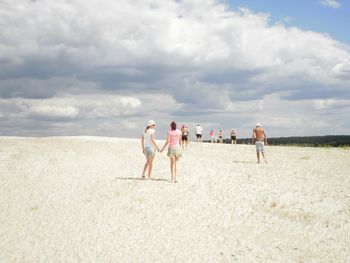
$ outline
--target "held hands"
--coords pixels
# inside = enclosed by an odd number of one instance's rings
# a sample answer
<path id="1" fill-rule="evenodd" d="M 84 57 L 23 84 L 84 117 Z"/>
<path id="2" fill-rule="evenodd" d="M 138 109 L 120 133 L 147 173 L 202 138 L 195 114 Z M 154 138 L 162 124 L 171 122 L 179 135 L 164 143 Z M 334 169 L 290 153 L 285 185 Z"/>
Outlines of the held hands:
<path id="1" fill-rule="evenodd" d="M 162 153 L 167 145 L 167 143 L 165 143 L 165 144 L 161 149 L 158 147 L 159 146 L 154 144 L 155 147 L 158 152 Z"/>
<path id="2" fill-rule="evenodd" d="M 166 144 L 165 144 L 160 151 L 162 153 L 164 150 L 166 146 Z"/>

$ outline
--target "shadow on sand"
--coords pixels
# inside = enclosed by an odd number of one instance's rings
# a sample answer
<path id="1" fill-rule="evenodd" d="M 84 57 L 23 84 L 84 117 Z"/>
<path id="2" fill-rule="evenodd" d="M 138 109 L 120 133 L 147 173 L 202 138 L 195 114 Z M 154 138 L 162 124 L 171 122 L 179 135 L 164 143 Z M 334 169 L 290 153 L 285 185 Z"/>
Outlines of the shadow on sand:
<path id="1" fill-rule="evenodd" d="M 129 180 L 144 181 L 159 181 L 172 183 L 172 181 L 171 180 L 156 178 L 151 178 L 150 180 L 141 178 L 129 177 L 116 177 L 113 179 L 118 180 Z"/>
<path id="2" fill-rule="evenodd" d="M 233 161 L 231 162 L 238 163 L 256 163 L 256 162 L 242 161 Z"/>

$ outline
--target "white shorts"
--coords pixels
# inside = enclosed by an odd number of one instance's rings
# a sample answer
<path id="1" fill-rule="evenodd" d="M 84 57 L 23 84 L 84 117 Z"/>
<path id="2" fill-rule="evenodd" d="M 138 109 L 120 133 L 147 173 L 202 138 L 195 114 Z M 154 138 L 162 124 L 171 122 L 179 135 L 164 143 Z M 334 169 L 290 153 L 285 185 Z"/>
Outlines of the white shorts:
<path id="1" fill-rule="evenodd" d="M 144 148 L 144 153 L 146 157 L 150 157 L 148 156 L 154 157 L 156 152 L 154 148 L 155 147 L 152 147 L 148 146 Z"/>
<path id="2" fill-rule="evenodd" d="M 256 141 L 255 143 L 256 147 L 256 151 L 259 152 L 263 152 L 265 151 L 264 142 L 262 141 Z"/>

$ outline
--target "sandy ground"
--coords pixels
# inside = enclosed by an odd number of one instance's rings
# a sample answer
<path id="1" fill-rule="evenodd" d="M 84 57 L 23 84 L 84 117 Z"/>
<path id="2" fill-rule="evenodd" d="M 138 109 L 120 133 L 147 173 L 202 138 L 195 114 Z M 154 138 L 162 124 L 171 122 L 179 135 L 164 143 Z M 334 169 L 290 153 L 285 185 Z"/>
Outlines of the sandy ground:
<path id="1" fill-rule="evenodd" d="M 144 160 L 139 141 L 133 139 L 82 137 L 44 138 L 12 138 L 0 137 L 0 262 L 259 262 L 350 262 L 350 150 L 329 148 L 267 147 L 267 158 L 270 163 L 257 165 L 254 146 L 243 145 L 191 144 L 178 164 L 178 184 L 170 183 L 169 161 L 165 153 L 155 155 L 153 181 L 140 180 Z"/>

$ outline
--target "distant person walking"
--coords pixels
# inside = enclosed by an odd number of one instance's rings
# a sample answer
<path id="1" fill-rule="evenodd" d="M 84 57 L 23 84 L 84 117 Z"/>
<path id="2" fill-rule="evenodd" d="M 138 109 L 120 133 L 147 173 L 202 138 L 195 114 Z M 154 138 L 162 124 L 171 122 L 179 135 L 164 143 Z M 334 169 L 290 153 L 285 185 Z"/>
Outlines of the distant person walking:
<path id="1" fill-rule="evenodd" d="M 197 143 L 200 142 L 202 142 L 202 135 L 203 131 L 202 127 L 198 124 L 197 125 L 195 131 Z"/>
<path id="2" fill-rule="evenodd" d="M 181 156 L 181 149 L 180 145 L 182 144 L 182 135 L 181 131 L 176 129 L 176 124 L 173 120 L 170 125 L 171 127 L 167 134 L 167 139 L 165 144 L 161 150 L 161 152 L 164 150 L 167 145 L 169 145 L 167 155 L 170 159 L 171 178 L 172 182 L 177 183 L 176 178 L 177 172 L 176 163 L 179 159 Z"/>
<path id="3" fill-rule="evenodd" d="M 218 135 L 218 143 L 223 143 L 223 134 L 222 130 L 219 130 Z"/>
<path id="4" fill-rule="evenodd" d="M 257 163 L 260 163 L 260 151 L 262 155 L 265 162 L 266 164 L 267 162 L 265 158 L 265 145 L 267 145 L 267 137 L 263 128 L 262 128 L 260 123 L 257 123 L 255 128 L 253 129 L 252 138 L 252 143 L 254 143 L 254 138 L 255 140 L 256 149 L 257 155 Z"/>
<path id="5" fill-rule="evenodd" d="M 211 143 L 215 143 L 215 134 L 213 130 L 211 130 L 209 134 L 211 139 Z"/>
<path id="6" fill-rule="evenodd" d="M 237 133 L 235 129 L 233 128 L 231 131 L 230 135 L 231 137 L 231 144 L 235 144 L 236 146 L 237 134 Z"/>
<path id="7" fill-rule="evenodd" d="M 185 150 L 185 149 L 187 150 L 188 143 L 189 141 L 189 137 L 188 126 L 186 125 L 182 125 L 181 131 L 182 135 L 182 149 Z"/>
<path id="8" fill-rule="evenodd" d="M 142 173 L 142 178 L 145 179 L 145 174 L 148 168 L 148 174 L 147 179 L 150 179 L 151 177 L 152 170 L 153 166 L 153 160 L 157 149 L 157 151 L 159 151 L 159 147 L 157 145 L 155 141 L 155 122 L 152 120 L 148 120 L 146 128 L 143 132 L 141 138 L 141 142 L 142 150 L 146 158 L 146 162 Z"/>

